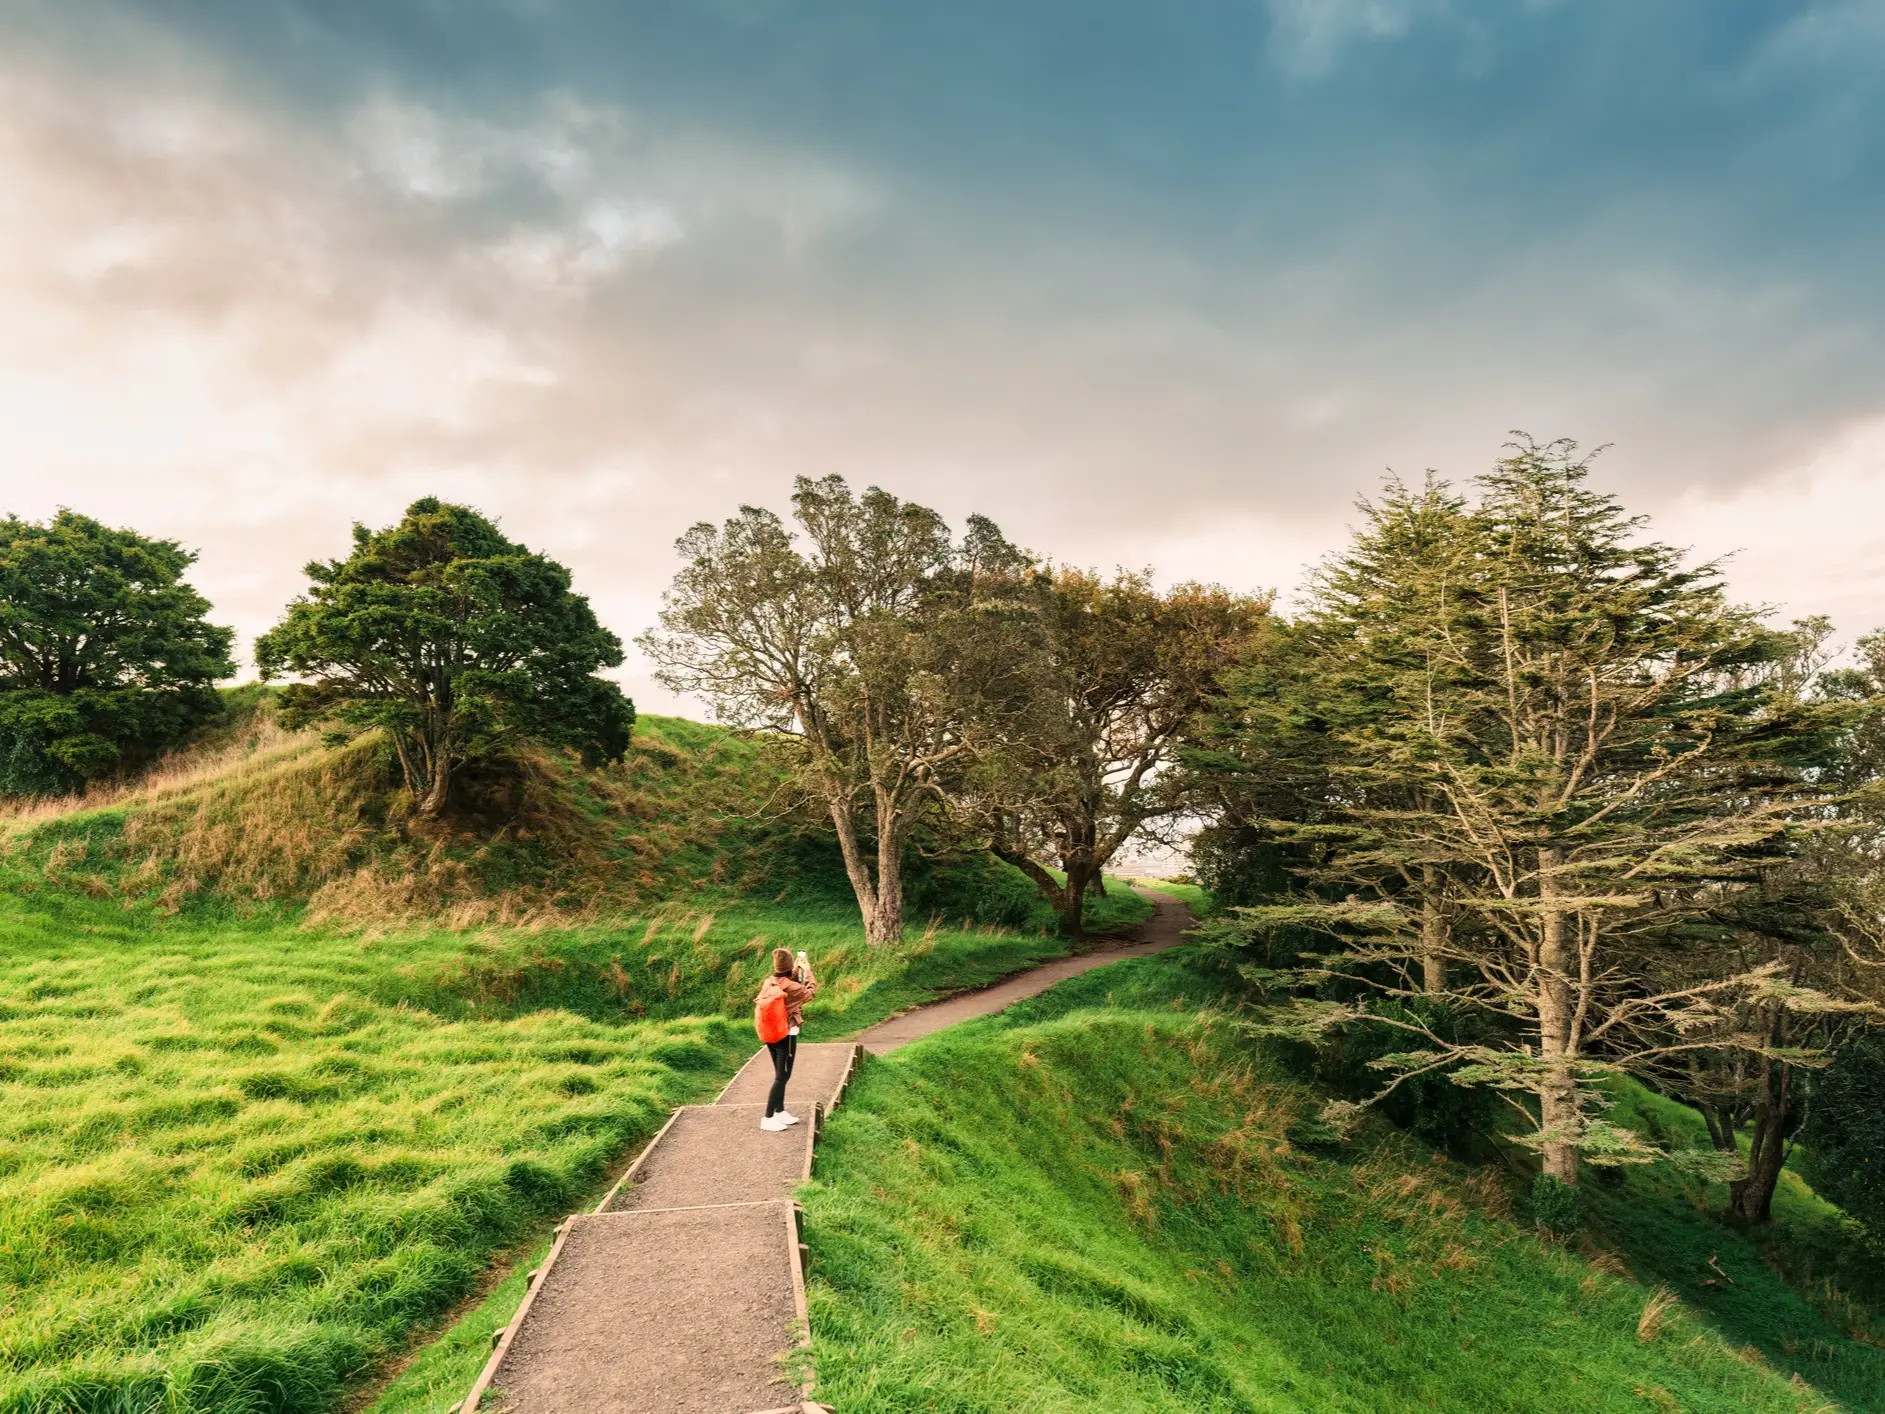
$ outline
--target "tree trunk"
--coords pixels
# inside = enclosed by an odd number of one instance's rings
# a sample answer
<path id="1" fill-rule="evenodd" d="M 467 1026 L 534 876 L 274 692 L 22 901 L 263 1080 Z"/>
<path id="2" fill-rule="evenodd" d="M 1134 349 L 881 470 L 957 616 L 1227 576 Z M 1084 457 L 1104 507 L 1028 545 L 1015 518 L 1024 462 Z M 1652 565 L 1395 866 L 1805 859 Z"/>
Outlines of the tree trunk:
<path id="1" fill-rule="evenodd" d="M 1747 1176 L 1730 1182 L 1729 1211 L 1735 1218 L 1752 1225 L 1764 1225 L 1772 1221 L 1772 1200 L 1787 1154 L 1787 1137 L 1792 1116 L 1791 1065 L 1769 1062 L 1766 1084 L 1757 1100 L 1749 1147 Z"/>
<path id="2" fill-rule="evenodd" d="M 1576 1141 L 1582 1123 L 1577 1104 L 1565 935 L 1566 910 L 1556 904 L 1561 896 L 1555 872 L 1563 857 L 1557 848 L 1539 847 L 1540 930 L 1539 973 L 1535 1003 L 1539 1020 L 1540 1058 L 1547 1068 L 1539 1088 L 1541 1127 L 1549 1137 L 1542 1147 L 1544 1172 L 1571 1186 L 1578 1181 L 1578 1151 Z"/>
<path id="3" fill-rule="evenodd" d="M 1096 868 L 1088 884 L 1088 892 L 1095 898 L 1104 898 L 1106 893 L 1103 872 L 1100 868 Z"/>
<path id="4" fill-rule="evenodd" d="M 420 814 L 428 818 L 437 818 L 444 813 L 449 802 L 451 779 L 449 767 L 443 762 L 435 764 L 430 783 L 419 805 Z"/>
<path id="5" fill-rule="evenodd" d="M 1071 911 L 1076 931 L 1084 914 L 1079 897 L 1069 898 L 1069 894 L 1076 894 L 1071 875 L 1063 886 L 1042 866 L 1021 850 L 1011 847 L 1004 836 L 995 838 L 990 843 L 990 852 L 1003 861 L 1018 869 L 1035 884 L 1038 891 L 1062 918 L 1064 927 Z"/>
<path id="6" fill-rule="evenodd" d="M 893 804 L 880 795 L 877 816 L 876 908 L 866 919 L 867 942 L 873 945 L 902 942 L 904 929 L 903 910 L 902 851 L 903 821 Z"/>
<path id="7" fill-rule="evenodd" d="M 449 750 L 449 722 L 439 720 L 436 716 L 427 723 L 427 729 L 416 743 L 420 759 L 416 764 L 424 778 L 424 789 L 418 801 L 419 813 L 426 818 L 439 818 L 448 807 L 452 777 L 452 765 Z"/>
<path id="8" fill-rule="evenodd" d="M 835 789 L 828 791 L 827 798 L 830 812 L 839 841 L 842 859 L 860 909 L 868 940 L 873 941 L 873 929 L 878 910 L 878 891 L 873 885 L 857 834 L 848 796 Z"/>
<path id="9" fill-rule="evenodd" d="M 1719 1152 L 1734 1152 L 1738 1150 L 1736 1117 L 1731 1106 L 1704 1101 L 1697 1104 L 1704 1118 L 1713 1147 Z"/>
<path id="10" fill-rule="evenodd" d="M 1061 891 L 1060 911 L 1062 918 L 1062 931 L 1068 938 L 1084 937 L 1084 907 L 1090 884 L 1099 872 L 1088 861 L 1076 858 L 1066 861 L 1066 885 Z"/>
<path id="11" fill-rule="evenodd" d="M 1439 996 L 1446 991 L 1446 963 L 1443 949 L 1447 940 L 1446 921 L 1439 898 L 1438 870 L 1430 865 L 1423 868 L 1423 894 L 1421 928 L 1421 953 L 1423 973 L 1423 991 L 1430 996 Z"/>

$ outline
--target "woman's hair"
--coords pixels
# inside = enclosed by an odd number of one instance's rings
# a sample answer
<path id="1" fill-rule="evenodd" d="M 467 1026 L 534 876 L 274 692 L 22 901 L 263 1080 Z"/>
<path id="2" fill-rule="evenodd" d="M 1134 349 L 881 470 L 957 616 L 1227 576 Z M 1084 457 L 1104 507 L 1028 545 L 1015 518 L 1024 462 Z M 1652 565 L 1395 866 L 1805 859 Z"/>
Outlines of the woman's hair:
<path id="1" fill-rule="evenodd" d="M 772 961 L 774 974 L 782 976 L 788 975 L 792 972 L 794 959 L 791 950 L 782 947 L 773 949 Z"/>

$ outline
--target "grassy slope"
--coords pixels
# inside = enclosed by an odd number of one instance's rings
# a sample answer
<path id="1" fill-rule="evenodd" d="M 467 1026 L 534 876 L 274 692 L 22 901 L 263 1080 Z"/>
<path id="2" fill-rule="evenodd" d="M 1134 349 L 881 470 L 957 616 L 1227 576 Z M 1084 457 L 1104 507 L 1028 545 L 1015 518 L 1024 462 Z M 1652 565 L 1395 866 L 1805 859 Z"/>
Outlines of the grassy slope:
<path id="1" fill-rule="evenodd" d="M 1757 1350 L 1780 1369 L 1792 1371 L 1853 1409 L 1885 1409 L 1885 1267 L 1858 1227 L 1790 1170 L 1783 1173 L 1774 1201 L 1775 1222 L 1766 1229 L 1733 1230 L 1707 1216 L 1725 1211 L 1726 1185 L 1705 1183 L 1659 1164 L 1602 1175 L 1586 1189 L 1592 1225 L 1646 1283 L 1666 1283 L 1728 1340 Z M 1680 1149 L 1709 1147 L 1700 1116 L 1685 1106 L 1632 1085 L 1619 1087 L 1618 1116 L 1654 1139 Z"/>
<path id="2" fill-rule="evenodd" d="M 1212 912 L 1213 904 L 1210 892 L 1195 884 L 1181 883 L 1156 879 L 1143 880 L 1144 887 L 1173 896 L 1188 905 L 1196 916 L 1202 918 Z"/>
<path id="3" fill-rule="evenodd" d="M 996 936 L 965 947 L 958 934 L 938 933 L 931 944 L 942 954 L 927 964 L 921 952 L 884 979 L 856 993 L 850 1006 L 827 1008 L 823 998 L 843 988 L 831 986 L 831 954 L 811 953 L 815 967 L 826 981 L 819 1006 L 808 1014 L 807 1035 L 813 1041 L 849 1035 L 882 1018 L 943 993 L 978 985 L 1060 953 L 1062 944 L 1036 935 L 1016 934 L 1004 943 Z M 525 1293 L 523 1274 L 542 1259 L 548 1244 L 539 1244 L 513 1264 L 513 1273 L 415 1358 L 371 1407 L 371 1414 L 445 1414 L 461 1399 L 489 1353 L 492 1334 L 510 1321 Z M 1150 907 L 1123 884 L 1109 883 L 1108 899 L 1090 907 L 1089 926 L 1124 926 L 1146 917 Z M 855 939 L 855 926 L 846 924 L 846 937 Z M 842 958 L 857 949 L 845 947 Z"/>
<path id="4" fill-rule="evenodd" d="M 1736 1276 L 1740 1294 L 1799 1334 L 1818 1322 L 1826 1358 L 1785 1356 L 1785 1332 L 1753 1333 L 1709 1304 L 1690 1263 L 1656 1269 L 1641 1246 L 1623 1248 L 1647 1284 L 1629 1279 L 1611 1258 L 1587 1259 L 1542 1243 L 1510 1218 L 1504 1177 L 1443 1162 L 1393 1132 L 1378 1132 L 1343 1160 L 1301 1153 L 1286 1134 L 1315 1098 L 1200 1010 L 1216 993 L 1183 953 L 1119 964 L 1064 985 L 1004 1016 L 956 1028 L 867 1067 L 822 1142 L 818 1178 L 806 1191 L 819 1396 L 849 1414 L 897 1411 L 1236 1411 L 1855 1410 L 1881 1407 L 1882 1353 L 1844 1338 L 1762 1264 L 1745 1241 L 1686 1205 L 1644 1214 L 1664 1245 L 1703 1241 Z M 1655 1339 L 1638 1340 L 1638 1320 L 1661 1279 L 1681 1295 Z"/>
<path id="5" fill-rule="evenodd" d="M 761 774 L 747 744 L 695 724 L 655 720 L 621 776 L 578 783 L 604 859 L 581 867 L 631 877 L 644 905 L 623 911 L 559 910 L 537 838 L 502 839 L 449 861 L 462 902 L 509 896 L 525 926 L 466 931 L 366 925 L 376 888 L 411 858 L 412 844 L 369 798 L 332 791 L 360 761 L 259 730 L 124 796 L 23 818 L 0 876 L 0 1410 L 309 1410 L 327 1408 L 478 1287 L 494 1260 L 536 1243 L 547 1223 L 592 1193 L 673 1104 L 710 1092 L 752 1048 L 744 1011 L 770 945 L 807 949 L 825 981 L 812 1035 L 856 1029 L 933 994 L 989 981 L 1065 948 L 1034 930 L 935 926 L 898 950 L 867 950 L 814 842 L 739 812 Z M 1011 878 L 930 879 L 931 902 L 988 918 L 1036 915 Z M 320 912 L 296 900 L 337 885 L 353 907 Z"/>

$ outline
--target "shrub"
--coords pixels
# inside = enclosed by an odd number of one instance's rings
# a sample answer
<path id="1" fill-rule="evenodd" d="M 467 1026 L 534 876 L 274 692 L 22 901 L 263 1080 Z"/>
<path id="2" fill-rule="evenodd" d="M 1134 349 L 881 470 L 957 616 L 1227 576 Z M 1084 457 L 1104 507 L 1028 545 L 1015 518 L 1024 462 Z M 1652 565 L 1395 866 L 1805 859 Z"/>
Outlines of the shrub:
<path id="1" fill-rule="evenodd" d="M 1573 1235 L 1580 1229 L 1583 1219 L 1583 1197 L 1579 1188 L 1564 1183 L 1553 1175 L 1541 1172 L 1534 1180 L 1530 1195 L 1533 1218 L 1537 1228 L 1555 1238 L 1564 1239 Z"/>
<path id="2" fill-rule="evenodd" d="M 1819 1194 L 1838 1205 L 1875 1235 L 1885 1237 L 1885 1040 L 1868 1035 L 1839 1049 L 1832 1065 L 1813 1077 L 1807 1116 L 1801 1133 L 1802 1149 L 1800 1164 L 1803 1174 Z"/>

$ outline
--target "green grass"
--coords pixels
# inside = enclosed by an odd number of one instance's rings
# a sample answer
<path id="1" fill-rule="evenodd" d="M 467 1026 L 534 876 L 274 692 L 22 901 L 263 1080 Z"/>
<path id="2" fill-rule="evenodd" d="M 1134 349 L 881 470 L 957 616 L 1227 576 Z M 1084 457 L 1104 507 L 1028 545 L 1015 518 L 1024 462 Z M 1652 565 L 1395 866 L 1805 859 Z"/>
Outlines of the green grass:
<path id="1" fill-rule="evenodd" d="M 1142 886 L 1174 897 L 1187 904 L 1198 918 L 1203 918 L 1212 912 L 1214 905 L 1209 891 L 1195 884 L 1178 883 L 1164 880 L 1148 879 L 1138 881 Z"/>
<path id="2" fill-rule="evenodd" d="M 1535 1237 L 1512 1215 L 1506 1174 L 1447 1163 L 1381 1125 L 1344 1157 L 1302 1151 L 1288 1135 L 1317 1099 L 1208 1009 L 1219 992 L 1204 963 L 1179 952 L 1099 969 L 1002 1016 L 954 1028 L 866 1066 L 823 1138 L 816 1181 L 805 1190 L 818 1396 L 847 1414 L 917 1411 L 1403 1411 L 1791 1411 L 1878 1408 L 1877 1352 L 1845 1340 L 1831 1359 L 1781 1366 L 1684 1284 L 1659 1334 L 1640 1340 L 1637 1326 L 1661 1273 L 1644 1270 L 1640 1282 Z M 1726 1255 L 1737 1236 L 1692 1208 L 1656 1214 L 1656 1222 L 1711 1236 Z M 1786 1286 L 1770 1272 L 1766 1298 L 1784 1305 Z"/>
<path id="3" fill-rule="evenodd" d="M 1595 1237 L 1613 1247 L 1644 1282 L 1666 1284 L 1734 1345 L 1751 1347 L 1780 1370 L 1792 1372 L 1855 1409 L 1885 1409 L 1885 1270 L 1858 1228 L 1791 1171 L 1784 1171 L 1774 1199 L 1775 1223 L 1759 1230 L 1729 1227 L 1711 1217 L 1725 1210 L 1726 1185 L 1699 1181 L 1661 1162 L 1595 1176 L 1586 1186 L 1586 1204 Z M 1706 1149 L 1710 1144 L 1701 1117 L 1685 1106 L 1626 1082 L 1617 1084 L 1616 1117 L 1672 1148 Z"/>
<path id="4" fill-rule="evenodd" d="M 370 1405 L 370 1414 L 447 1414 L 458 1407 L 488 1360 L 498 1333 L 511 1321 L 526 1294 L 528 1274 L 547 1258 L 551 1244 L 547 1239 L 527 1247 L 525 1256 L 507 1266 L 502 1280 L 436 1340 L 424 1345 Z"/>
<path id="5" fill-rule="evenodd" d="M 551 1222 L 590 1199 L 676 1104 L 710 1095 L 753 1048 L 747 1008 L 775 944 L 809 952 L 823 983 L 806 1028 L 811 1039 L 847 1034 L 942 993 L 975 987 L 1066 951 L 1051 913 L 1017 872 L 982 858 L 918 862 L 909 892 L 910 939 L 894 949 L 866 946 L 831 843 L 815 825 L 770 809 L 779 774 L 761 742 L 679 719 L 644 718 L 628 761 L 592 774 L 544 759 L 485 801 L 508 809 L 504 823 L 427 837 L 403 814 L 371 742 L 336 749 L 278 729 L 265 694 L 247 693 L 214 731 L 137 783 L 11 812 L 0 876 L 0 1411 L 311 1411 L 337 1408 L 470 1305 L 388 1390 L 386 1408 L 446 1408 L 464 1393 Z M 1148 907 L 1122 888 L 1094 910 L 1103 927 L 1135 922 Z"/>
<path id="6" fill-rule="evenodd" d="M 1089 935 L 1105 935 L 1119 933 L 1152 916 L 1153 905 L 1135 891 L 1131 884 L 1123 880 L 1110 878 L 1104 880 L 1105 897 L 1087 899 L 1082 924 Z M 1035 897 L 1042 910 L 1029 916 L 1036 927 L 1054 927 L 1053 915 L 1036 893 Z"/>
<path id="7" fill-rule="evenodd" d="M 760 906 L 486 940 L 441 932 L 342 935 L 298 927 L 290 914 L 168 918 L 98 900 L 38 897 L 0 902 L 0 1016 L 6 1055 L 0 1111 L 0 1409 L 320 1409 L 473 1291 L 491 1261 L 597 1190 L 621 1155 L 656 1128 L 670 1108 L 715 1089 L 754 1046 L 745 1009 L 771 944 L 807 949 L 824 983 L 807 1030 L 814 1037 L 856 1029 L 939 991 L 978 985 L 1064 949 L 1059 940 L 1024 934 L 939 929 L 898 949 L 870 949 L 842 914 Z"/>

